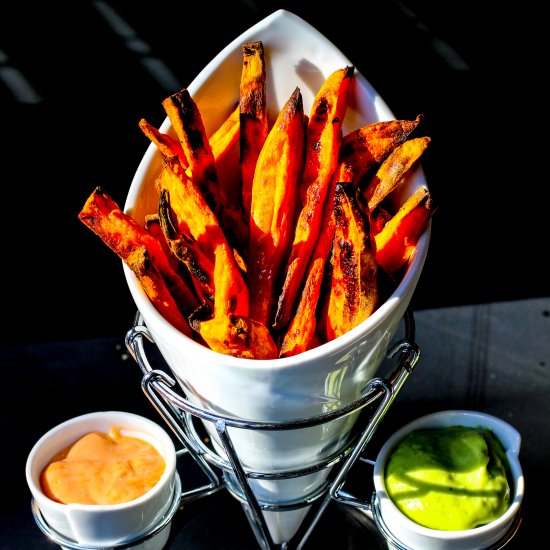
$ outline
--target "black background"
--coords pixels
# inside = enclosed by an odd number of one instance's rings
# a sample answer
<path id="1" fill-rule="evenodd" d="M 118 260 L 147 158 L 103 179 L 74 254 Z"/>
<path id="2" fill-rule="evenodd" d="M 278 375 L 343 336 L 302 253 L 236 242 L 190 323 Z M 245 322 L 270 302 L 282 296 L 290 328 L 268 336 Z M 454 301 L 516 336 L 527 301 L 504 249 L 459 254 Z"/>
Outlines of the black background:
<path id="1" fill-rule="evenodd" d="M 122 206 L 137 166 L 149 143 L 137 126 L 141 117 L 159 126 L 166 116 L 160 102 L 178 86 L 186 86 L 217 53 L 242 32 L 278 8 L 285 8 L 304 18 L 338 46 L 381 95 L 398 118 L 414 118 L 419 112 L 425 115 L 422 130 L 433 139 L 421 162 L 438 210 L 434 218 L 429 256 L 411 306 L 418 309 L 546 296 L 549 288 L 546 261 L 548 183 L 543 151 L 545 105 L 537 102 L 542 65 L 537 64 L 537 12 L 522 4 L 521 10 L 505 11 L 501 4 L 468 1 L 434 2 L 408 0 L 366 3 L 324 6 L 311 2 L 148 3 L 132 2 L 12 3 L 0 19 L 0 95 L 4 234 L 2 250 L 3 343 L 58 341 L 125 335 L 136 309 L 127 289 L 119 259 L 76 218 L 93 187 L 101 184 Z M 149 63 L 161 63 L 173 78 L 162 82 L 144 67 Z M 29 85 L 26 93 L 13 93 L 14 73 Z M 107 9 L 120 19 L 115 30 L 104 16 Z"/>

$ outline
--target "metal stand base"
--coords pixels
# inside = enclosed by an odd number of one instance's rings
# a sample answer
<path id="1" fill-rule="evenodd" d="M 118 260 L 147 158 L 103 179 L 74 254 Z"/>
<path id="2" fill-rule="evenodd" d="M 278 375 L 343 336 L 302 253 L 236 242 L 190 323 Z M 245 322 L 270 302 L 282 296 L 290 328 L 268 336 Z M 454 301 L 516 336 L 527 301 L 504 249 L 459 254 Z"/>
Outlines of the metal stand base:
<path id="1" fill-rule="evenodd" d="M 134 539 L 130 540 L 108 547 L 91 547 L 82 545 L 73 540 L 68 538 L 54 530 L 46 521 L 42 515 L 35 500 L 31 500 L 31 508 L 36 523 L 40 529 L 50 540 L 59 545 L 65 550 L 161 550 L 165 544 L 169 534 L 172 520 L 180 505 L 182 490 L 180 476 L 176 473 L 171 505 L 160 521 L 151 526 L 147 531 Z"/>
<path id="2" fill-rule="evenodd" d="M 208 480 L 207 484 L 182 493 L 182 502 L 208 495 L 225 486 L 241 502 L 259 545 L 264 550 L 301 550 L 329 504 L 334 501 L 344 505 L 364 510 L 371 510 L 371 502 L 360 500 L 344 490 L 347 474 L 366 447 L 377 427 L 419 359 L 420 351 L 414 343 L 414 319 L 411 312 L 407 311 L 404 317 L 405 327 L 405 338 L 393 346 L 387 357 L 397 359 L 397 364 L 387 379 L 373 378 L 365 386 L 359 399 L 338 409 L 313 417 L 281 422 L 256 422 L 220 416 L 196 407 L 174 390 L 182 391 L 173 379 L 163 370 L 153 369 L 147 359 L 144 348 L 144 336 L 149 342 L 154 343 L 138 311 L 134 327 L 127 333 L 126 342 L 127 348 L 143 372 L 142 388 L 153 405 L 202 470 Z M 253 430 L 293 430 L 322 424 L 358 411 L 363 415 L 356 435 L 346 448 L 313 467 L 280 473 L 254 471 L 243 467 L 228 432 L 228 427 Z M 331 474 L 325 488 L 301 501 L 288 504 L 276 504 L 258 501 L 249 483 L 254 479 L 290 479 L 310 474 L 331 467 Z M 315 510 L 292 540 L 277 544 L 272 540 L 263 512 L 292 510 L 307 506 Z M 196 435 L 193 422 L 196 418 L 213 423 L 225 452 L 225 457 L 203 443 Z M 226 482 L 227 476 L 219 475 L 218 468 L 223 472 L 230 472 L 230 478 L 235 481 L 229 486 Z"/>

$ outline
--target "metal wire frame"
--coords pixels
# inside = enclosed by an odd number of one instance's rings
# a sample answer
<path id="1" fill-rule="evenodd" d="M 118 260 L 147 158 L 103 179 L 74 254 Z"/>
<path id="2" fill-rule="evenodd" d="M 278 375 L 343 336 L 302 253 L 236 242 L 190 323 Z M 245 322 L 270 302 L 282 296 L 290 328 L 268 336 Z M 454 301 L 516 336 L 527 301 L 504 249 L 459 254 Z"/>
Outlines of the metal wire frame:
<path id="1" fill-rule="evenodd" d="M 346 476 L 367 445 L 384 415 L 419 360 L 420 351 L 414 342 L 415 333 L 414 316 L 408 309 L 404 316 L 405 338 L 394 345 L 388 352 L 388 358 L 397 358 L 397 364 L 387 379 L 373 378 L 366 385 L 358 399 L 337 409 L 311 417 L 301 418 L 280 422 L 261 422 L 219 415 L 195 406 L 173 389 L 177 385 L 175 380 L 164 371 L 152 368 L 145 354 L 144 339 L 154 344 L 154 340 L 138 310 L 133 327 L 126 335 L 126 347 L 143 372 L 142 389 L 155 408 L 205 474 L 210 482 L 182 493 L 182 502 L 206 496 L 224 487 L 228 489 L 242 504 L 260 547 L 265 550 L 288 550 L 292 547 L 301 549 L 331 500 L 371 512 L 372 504 L 358 499 L 344 490 Z M 293 430 L 322 424 L 353 413 L 379 402 L 363 430 L 343 449 L 312 466 L 287 471 L 263 472 L 244 467 L 239 458 L 227 428 L 258 430 Z M 340 467 L 335 478 L 299 502 L 276 504 L 261 501 L 253 494 L 249 479 L 284 479 L 303 476 L 340 463 Z M 318 506 L 315 514 L 296 544 L 292 540 L 275 545 L 267 527 L 262 511 L 284 511 L 308 506 L 317 501 Z M 197 419 L 213 423 L 225 452 L 225 457 L 203 443 L 197 433 L 193 422 Z M 211 466 L 233 475 L 221 478 Z"/>

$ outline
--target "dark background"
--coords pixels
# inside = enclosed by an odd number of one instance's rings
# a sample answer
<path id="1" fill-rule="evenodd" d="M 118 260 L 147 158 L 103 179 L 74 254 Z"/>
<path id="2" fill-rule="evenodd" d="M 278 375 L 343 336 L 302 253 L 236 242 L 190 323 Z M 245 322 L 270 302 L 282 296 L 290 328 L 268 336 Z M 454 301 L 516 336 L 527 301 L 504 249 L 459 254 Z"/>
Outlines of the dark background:
<path id="1" fill-rule="evenodd" d="M 548 295 L 546 260 L 548 184 L 542 145 L 544 107 L 536 98 L 542 66 L 537 63 L 537 12 L 525 5 L 506 12 L 501 4 L 473 2 L 382 1 L 353 4 L 323 6 L 313 2 L 201 2 L 144 3 L 113 1 L 105 2 L 13 2 L 0 18 L 0 106 L 2 134 L 3 228 L 3 343 L 71 340 L 124 335 L 132 322 L 135 308 L 123 276 L 121 262 L 76 216 L 96 184 L 105 188 L 122 206 L 135 171 L 149 143 L 137 126 L 141 117 L 159 126 L 166 116 L 160 101 L 180 87 L 187 86 L 199 72 L 229 41 L 278 8 L 285 8 L 304 18 L 338 46 L 388 103 L 397 118 L 426 117 L 422 130 L 433 139 L 422 160 L 428 183 L 439 210 L 434 217 L 430 253 L 412 304 L 414 310 Z"/>
<path id="2" fill-rule="evenodd" d="M 274 11 L 283 7 L 305 19 L 335 44 L 378 91 L 398 119 L 426 116 L 421 129 L 433 139 L 421 162 L 438 209 L 433 219 L 430 252 L 411 305 L 414 311 L 548 296 L 548 189 L 546 159 L 546 61 L 542 55 L 544 17 L 540 8 L 525 1 L 509 9 L 496 2 L 410 0 L 346 3 L 248 1 L 204 2 L 82 2 L 5 2 L 0 10 L 0 113 L 2 176 L 2 291 L 1 368 L 2 464 L 19 473 L 8 480 L 1 513 L 0 549 L 46 547 L 46 540 L 35 526 L 29 510 L 30 496 L 20 470 L 32 445 L 46 430 L 71 417 L 95 410 L 120 409 L 159 419 L 140 390 L 140 373 L 124 349 L 124 337 L 133 322 L 136 309 L 126 285 L 120 260 L 76 218 L 94 186 L 101 185 L 122 206 L 134 174 L 149 143 L 137 126 L 142 117 L 158 127 L 166 116 L 160 102 L 169 94 L 189 84 L 206 64 L 235 37 Z M 250 548 L 250 535 L 239 512 L 224 518 L 209 515 L 208 502 L 197 513 L 196 525 L 220 525 L 229 532 L 228 548 Z"/>

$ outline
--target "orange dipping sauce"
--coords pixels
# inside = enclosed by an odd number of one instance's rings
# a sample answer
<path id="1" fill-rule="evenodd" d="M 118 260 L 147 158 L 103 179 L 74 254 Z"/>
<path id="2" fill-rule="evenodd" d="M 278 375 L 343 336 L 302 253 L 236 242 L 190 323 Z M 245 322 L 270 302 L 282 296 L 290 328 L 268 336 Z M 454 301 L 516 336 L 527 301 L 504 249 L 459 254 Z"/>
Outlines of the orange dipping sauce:
<path id="1" fill-rule="evenodd" d="M 138 438 L 121 435 L 119 427 L 112 427 L 109 434 L 94 432 L 87 434 L 70 446 L 56 454 L 41 473 L 40 482 L 42 490 L 50 499 L 62 503 L 100 504 L 104 505 L 124 503 L 135 499 L 146 493 L 159 481 L 166 467 L 164 459 L 152 444 Z"/>

